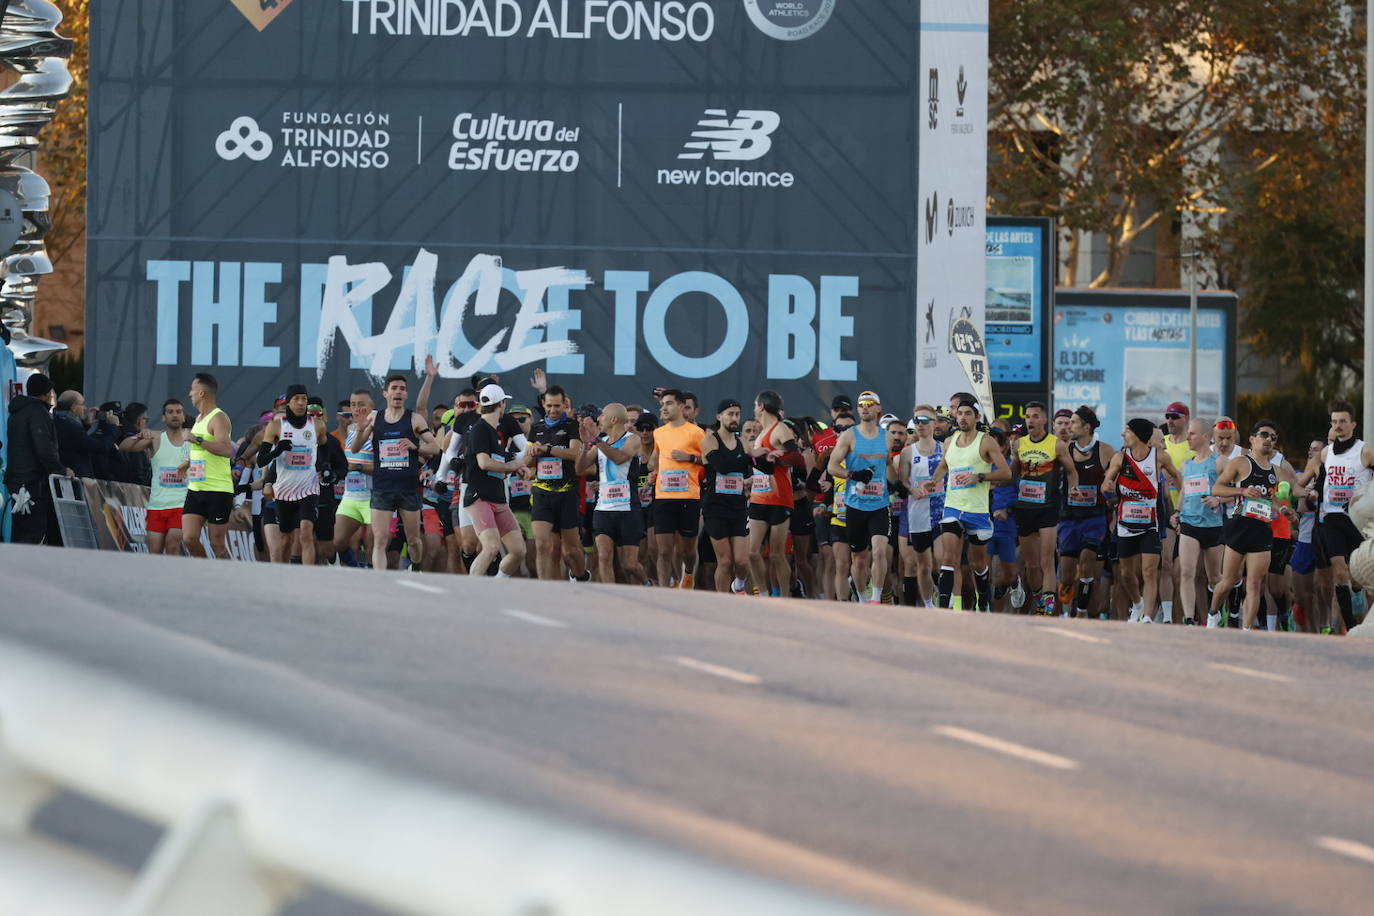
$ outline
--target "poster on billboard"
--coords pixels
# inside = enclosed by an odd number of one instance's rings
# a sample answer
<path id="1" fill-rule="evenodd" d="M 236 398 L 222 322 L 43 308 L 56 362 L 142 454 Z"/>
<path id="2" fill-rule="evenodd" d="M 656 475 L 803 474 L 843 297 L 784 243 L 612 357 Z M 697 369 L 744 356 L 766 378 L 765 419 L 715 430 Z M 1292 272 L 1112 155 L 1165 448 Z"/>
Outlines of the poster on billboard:
<path id="1" fill-rule="evenodd" d="M 992 379 L 1001 396 L 1012 391 L 1037 400 L 1047 401 L 1049 385 L 1048 375 L 1054 281 L 1053 220 L 1045 218 L 989 216 L 986 234 L 985 338 Z"/>
<path id="2" fill-rule="evenodd" d="M 986 163 L 988 3 L 984 0 L 926 0 L 920 4 L 920 58 L 921 120 L 918 154 L 920 224 L 915 299 L 921 316 L 915 387 L 921 399 L 944 403 L 954 391 L 977 389 L 953 343 L 955 322 L 967 322 L 980 331 L 984 326 L 986 197 Z"/>
<path id="3" fill-rule="evenodd" d="M 1162 418 L 1166 406 L 1175 401 L 1189 403 L 1191 327 L 1188 292 L 1061 289 L 1056 291 L 1054 323 L 1054 406 L 1072 409 L 1083 403 L 1093 408 L 1105 425 L 1121 424 L 1133 417 Z M 1235 334 L 1238 297 L 1230 292 L 1198 293 L 1196 416 L 1209 418 L 1233 412 L 1235 393 Z"/>
<path id="4" fill-rule="evenodd" d="M 959 125 L 949 181 L 939 189 L 941 243 L 922 250 L 917 153 L 925 85 L 910 80 L 927 45 L 892 39 L 917 33 L 924 5 L 891 0 L 737 0 L 717 2 L 503 0 L 499 3 L 394 3 L 388 0 L 274 4 L 269 15 L 254 3 L 148 1 L 133 5 L 93 4 L 90 147 L 87 388 L 149 403 L 185 391 L 193 371 L 215 373 L 230 415 L 255 415 L 291 382 L 304 382 L 329 399 L 437 357 L 446 399 L 476 373 L 497 373 L 523 399 L 532 370 L 543 367 L 579 401 L 648 400 L 655 385 L 685 387 L 708 401 L 774 387 L 797 413 L 820 412 L 833 394 L 871 388 L 910 402 L 917 345 L 917 258 L 947 259 L 981 237 L 986 109 L 986 3 L 976 32 L 935 32 L 936 46 L 961 48 L 948 64 L 942 126 Z M 962 289 L 937 292 L 955 311 L 981 323 L 982 301 Z"/>

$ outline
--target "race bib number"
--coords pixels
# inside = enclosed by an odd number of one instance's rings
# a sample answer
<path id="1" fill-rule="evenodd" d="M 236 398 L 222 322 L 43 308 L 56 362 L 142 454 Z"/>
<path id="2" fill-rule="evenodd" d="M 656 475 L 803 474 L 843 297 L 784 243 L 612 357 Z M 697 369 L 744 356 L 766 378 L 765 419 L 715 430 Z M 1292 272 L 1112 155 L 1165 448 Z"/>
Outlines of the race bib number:
<path id="1" fill-rule="evenodd" d="M 744 491 L 744 479 L 742 473 L 718 474 L 715 479 L 715 492 L 724 495 L 742 495 Z"/>
<path id="2" fill-rule="evenodd" d="M 1067 502 L 1069 506 L 1084 508 L 1097 507 L 1098 488 L 1094 485 L 1081 485 L 1070 490 Z"/>
<path id="3" fill-rule="evenodd" d="M 366 476 L 359 472 L 351 472 L 346 477 L 344 483 L 345 495 L 351 498 L 356 498 L 368 495 L 370 492 L 370 481 Z"/>
<path id="4" fill-rule="evenodd" d="M 684 470 L 665 470 L 659 472 L 658 481 L 659 491 L 666 493 L 678 493 L 689 492 L 689 473 Z"/>
<path id="5" fill-rule="evenodd" d="M 311 455 L 308 449 L 299 451 L 294 450 L 285 454 L 285 464 L 288 469 L 295 470 L 306 469 L 312 467 Z"/>
<path id="6" fill-rule="evenodd" d="M 1252 498 L 1247 498 L 1243 501 L 1241 513 L 1245 517 L 1266 523 L 1272 522 L 1274 518 L 1274 513 L 1272 505 L 1268 500 L 1264 500 Z"/>
<path id="7" fill-rule="evenodd" d="M 774 491 L 773 485 L 774 481 L 772 475 L 757 471 L 752 475 L 751 482 L 751 491 L 753 495 L 760 496 L 771 495 Z"/>
<path id="8" fill-rule="evenodd" d="M 1047 483 L 1043 481 L 1030 481 L 1022 480 L 1018 489 L 1018 498 L 1024 502 L 1042 504 L 1046 502 L 1047 492 Z"/>
<path id="9" fill-rule="evenodd" d="M 559 480 L 563 478 L 562 460 L 557 458 L 540 458 L 537 463 L 537 478 L 542 481 L 553 480 Z"/>
<path id="10" fill-rule="evenodd" d="M 860 496 L 877 498 L 881 498 L 885 497 L 885 482 L 879 481 L 869 481 L 871 482 L 863 483 L 854 488 Z"/>
<path id="11" fill-rule="evenodd" d="M 188 482 L 206 482 L 206 464 L 204 460 L 194 459 L 190 463 L 188 477 Z"/>
<path id="12" fill-rule="evenodd" d="M 586 485 L 586 502 L 591 503 L 596 502 L 598 498 L 599 485 L 599 481 L 588 481 Z"/>
<path id="13" fill-rule="evenodd" d="M 1328 487 L 1325 492 L 1325 501 L 1327 505 L 1335 507 L 1344 507 L 1348 505 L 1353 496 L 1353 487 Z"/>
<path id="14" fill-rule="evenodd" d="M 631 488 L 628 482 L 616 482 L 602 486 L 600 494 L 600 507 L 605 509 L 628 505 L 631 497 Z"/>
<path id="15" fill-rule="evenodd" d="M 531 493 L 531 488 L 528 481 L 518 477 L 510 479 L 509 490 L 509 494 L 512 499 L 527 496 Z"/>
<path id="16" fill-rule="evenodd" d="M 345 484 L 342 482 L 337 482 L 334 486 L 334 494 L 336 499 L 340 499 L 343 498 L 346 492 Z"/>
<path id="17" fill-rule="evenodd" d="M 389 439 L 380 442 L 380 464 L 386 469 L 406 468 L 409 464 L 409 451 L 404 447 L 402 439 Z"/>
<path id="18" fill-rule="evenodd" d="M 1121 506 L 1121 518 L 1123 522 L 1141 524 L 1152 524 L 1155 516 L 1155 506 L 1151 503 L 1132 501 L 1122 501 Z"/>
<path id="19" fill-rule="evenodd" d="M 1184 494 L 1192 496 L 1205 496 L 1210 490 L 1206 477 L 1189 477 L 1184 479 Z"/>
<path id="20" fill-rule="evenodd" d="M 184 487 L 187 481 L 177 468 L 159 468 L 159 484 L 165 487 Z"/>
<path id="21" fill-rule="evenodd" d="M 969 489 L 973 487 L 977 484 L 976 475 L 971 467 L 955 468 L 950 476 L 950 489 L 955 490 Z"/>

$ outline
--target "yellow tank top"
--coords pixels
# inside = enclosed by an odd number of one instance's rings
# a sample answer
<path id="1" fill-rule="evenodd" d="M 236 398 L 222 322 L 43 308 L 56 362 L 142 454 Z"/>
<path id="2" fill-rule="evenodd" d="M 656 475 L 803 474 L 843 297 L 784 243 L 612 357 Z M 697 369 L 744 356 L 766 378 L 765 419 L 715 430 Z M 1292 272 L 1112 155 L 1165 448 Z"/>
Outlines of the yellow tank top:
<path id="1" fill-rule="evenodd" d="M 199 492 L 226 492 L 230 493 L 234 491 L 230 459 L 213 454 L 192 440 L 189 445 L 190 466 L 187 479 L 189 490 Z M 192 427 L 192 435 L 201 437 L 210 442 L 218 441 L 209 433 L 209 422 L 218 414 L 223 413 L 218 407 L 206 414 L 201 415 Z"/>
<path id="2" fill-rule="evenodd" d="M 700 499 L 699 473 L 701 466 L 694 463 L 677 461 L 671 458 L 672 451 L 678 450 L 692 454 L 700 458 L 702 429 L 693 423 L 686 423 L 676 428 L 670 425 L 659 426 L 653 433 L 658 453 L 658 469 L 654 493 L 658 499 Z"/>
<path id="3" fill-rule="evenodd" d="M 988 473 L 991 469 L 991 464 L 981 456 L 980 450 L 985 434 L 977 432 L 969 445 L 960 447 L 956 444 L 961 433 L 956 433 L 945 441 L 945 461 L 949 469 L 945 500 L 946 507 L 973 514 L 988 514 L 990 486 L 986 481 L 967 484 L 955 484 L 958 473 Z"/>
<path id="4" fill-rule="evenodd" d="M 1189 445 L 1186 438 L 1182 442 L 1174 443 L 1169 435 L 1164 437 L 1166 451 L 1177 469 L 1182 469 L 1187 460 L 1195 457 L 1196 453 Z M 1181 502 L 1182 495 L 1171 483 L 1168 484 L 1173 508 L 1177 510 Z"/>

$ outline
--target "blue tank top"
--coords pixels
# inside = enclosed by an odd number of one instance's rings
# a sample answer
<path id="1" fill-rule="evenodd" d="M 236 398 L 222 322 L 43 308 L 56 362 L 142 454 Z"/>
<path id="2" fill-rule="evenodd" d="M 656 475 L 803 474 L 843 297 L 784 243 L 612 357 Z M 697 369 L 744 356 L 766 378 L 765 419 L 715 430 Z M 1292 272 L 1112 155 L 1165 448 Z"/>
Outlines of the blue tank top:
<path id="1" fill-rule="evenodd" d="M 1204 505 L 1203 499 L 1210 494 L 1219 474 L 1216 454 L 1209 454 L 1205 460 L 1190 459 L 1185 462 L 1181 471 L 1183 479 L 1183 494 L 1180 509 L 1182 522 L 1192 526 L 1209 528 L 1221 526 L 1223 521 L 1221 507 L 1210 509 Z"/>
<path id="2" fill-rule="evenodd" d="M 419 490 L 419 460 L 417 451 L 407 450 L 400 444 L 403 439 L 415 441 L 416 437 L 412 430 L 412 413 L 407 409 L 401 420 L 388 423 L 385 408 L 378 410 L 373 433 L 374 472 L 372 479 L 372 489 L 376 492 L 399 493 Z"/>
<path id="3" fill-rule="evenodd" d="M 850 473 L 870 467 L 873 472 L 873 479 L 867 484 L 857 484 L 851 480 L 845 491 L 845 500 L 847 507 L 863 511 L 872 511 L 889 508 L 887 477 L 890 455 L 888 451 L 886 433 L 880 429 L 875 437 L 865 437 L 857 424 L 852 429 L 854 444 L 844 463 Z"/>

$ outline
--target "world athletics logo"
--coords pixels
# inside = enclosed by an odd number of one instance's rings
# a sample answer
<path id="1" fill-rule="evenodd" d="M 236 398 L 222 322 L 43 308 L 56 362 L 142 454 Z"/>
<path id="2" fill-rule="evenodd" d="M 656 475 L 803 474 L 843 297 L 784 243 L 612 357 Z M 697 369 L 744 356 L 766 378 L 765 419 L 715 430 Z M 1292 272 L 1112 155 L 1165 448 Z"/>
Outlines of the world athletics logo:
<path id="1" fill-rule="evenodd" d="M 745 7 L 755 26 L 765 34 L 778 40 L 795 41 L 810 37 L 824 26 L 833 13 L 837 0 L 744 0 Z"/>

